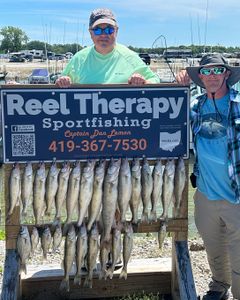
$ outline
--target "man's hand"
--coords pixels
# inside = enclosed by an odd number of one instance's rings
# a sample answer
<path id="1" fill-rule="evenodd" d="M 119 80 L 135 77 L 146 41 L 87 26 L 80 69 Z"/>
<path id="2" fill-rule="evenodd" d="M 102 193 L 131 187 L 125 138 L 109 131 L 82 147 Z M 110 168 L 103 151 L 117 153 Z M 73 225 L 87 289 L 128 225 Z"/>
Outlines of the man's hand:
<path id="1" fill-rule="evenodd" d="M 189 76 L 188 75 L 186 70 L 182 70 L 176 75 L 176 79 L 179 84 L 185 85 L 189 85 L 191 80 Z"/>
<path id="2" fill-rule="evenodd" d="M 135 73 L 128 79 L 128 84 L 135 85 L 141 85 L 146 84 L 146 80 L 145 79 L 141 74 Z"/>
<path id="3" fill-rule="evenodd" d="M 71 86 L 71 78 L 68 76 L 64 76 L 60 77 L 56 80 L 55 85 L 58 87 L 63 88 L 67 88 Z"/>

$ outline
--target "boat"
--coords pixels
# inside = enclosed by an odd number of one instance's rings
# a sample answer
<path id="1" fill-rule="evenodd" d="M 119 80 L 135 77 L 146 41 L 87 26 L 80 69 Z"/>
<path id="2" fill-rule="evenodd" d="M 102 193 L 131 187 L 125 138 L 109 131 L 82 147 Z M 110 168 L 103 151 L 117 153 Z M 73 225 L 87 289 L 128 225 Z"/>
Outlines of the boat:
<path id="1" fill-rule="evenodd" d="M 43 68 L 39 69 L 33 69 L 32 73 L 29 75 L 28 79 L 28 83 L 31 84 L 49 84 L 50 82 L 50 78 L 48 70 L 49 69 Z"/>

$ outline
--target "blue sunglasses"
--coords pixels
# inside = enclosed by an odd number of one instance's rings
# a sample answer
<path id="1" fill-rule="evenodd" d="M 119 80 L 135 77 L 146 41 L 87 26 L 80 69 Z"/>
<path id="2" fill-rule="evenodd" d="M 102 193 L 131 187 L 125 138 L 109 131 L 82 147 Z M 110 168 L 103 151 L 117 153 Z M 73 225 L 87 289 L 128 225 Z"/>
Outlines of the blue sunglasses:
<path id="1" fill-rule="evenodd" d="M 115 28 L 113 27 L 108 26 L 108 27 L 103 28 L 97 27 L 93 28 L 92 30 L 95 36 L 96 35 L 102 35 L 103 33 L 107 35 L 110 35 L 115 32 Z"/>

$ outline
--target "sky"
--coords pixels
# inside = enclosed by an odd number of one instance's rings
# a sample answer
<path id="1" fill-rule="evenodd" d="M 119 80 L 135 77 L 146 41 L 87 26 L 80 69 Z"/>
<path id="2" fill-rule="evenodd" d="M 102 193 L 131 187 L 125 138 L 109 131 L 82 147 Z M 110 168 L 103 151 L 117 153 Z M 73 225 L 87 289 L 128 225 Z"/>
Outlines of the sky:
<path id="1" fill-rule="evenodd" d="M 88 22 L 91 11 L 96 8 L 106 7 L 111 9 L 117 18 L 119 29 L 117 41 L 127 46 L 150 48 L 170 46 L 189 45 L 193 44 L 198 45 L 203 45 L 240 46 L 240 0 L 234 0 L 118 0 L 105 0 L 103 1 L 91 0 L 0 0 L 0 29 L 6 26 L 18 27 L 26 33 L 30 40 L 37 40 L 46 42 L 51 44 L 74 43 L 78 43 L 84 46 L 88 46 L 92 44 L 88 30 Z"/>

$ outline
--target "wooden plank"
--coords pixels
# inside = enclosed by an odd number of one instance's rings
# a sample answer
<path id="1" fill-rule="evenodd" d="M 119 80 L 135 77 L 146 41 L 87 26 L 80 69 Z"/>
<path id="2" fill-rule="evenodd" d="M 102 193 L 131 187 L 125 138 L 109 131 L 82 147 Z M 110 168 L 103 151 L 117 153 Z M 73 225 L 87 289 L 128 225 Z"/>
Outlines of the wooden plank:
<path id="1" fill-rule="evenodd" d="M 20 229 L 20 225 L 18 224 L 6 225 L 7 238 L 6 239 L 6 249 L 15 249 L 16 247 L 16 240 Z M 187 233 L 188 220 L 186 219 L 169 219 L 167 225 L 167 231 L 170 232 L 183 232 Z M 137 225 L 133 225 L 133 229 L 134 233 L 140 233 L 157 232 L 159 231 L 161 220 L 157 220 L 159 221 L 151 223 L 143 222 L 145 223 L 140 223 Z M 30 224 L 24 224 L 28 226 L 29 232 L 31 232 L 34 225 Z M 48 225 L 51 229 L 52 224 L 42 224 L 44 225 Z"/>
<path id="2" fill-rule="evenodd" d="M 32 273 L 30 267 L 28 267 L 28 275 L 22 278 L 22 294 L 25 299 L 43 299 L 43 297 L 47 297 L 50 299 L 61 299 L 62 296 L 65 299 L 83 299 L 110 298 L 144 292 L 149 293 L 170 294 L 171 290 L 171 258 L 160 259 L 137 259 L 130 262 L 128 266 L 128 276 L 127 280 L 119 279 L 120 269 L 114 272 L 114 276 L 112 280 L 98 280 L 98 271 L 94 272 L 93 285 L 93 289 L 86 288 L 82 286 L 77 286 L 73 284 L 74 270 L 72 272 L 70 278 L 70 292 L 66 293 L 59 292 L 60 283 L 63 277 L 63 270 L 55 268 L 48 270 L 35 269 L 35 273 Z M 82 281 L 84 281 L 85 273 L 83 273 Z"/>
<path id="3" fill-rule="evenodd" d="M 187 241 L 176 241 L 175 244 L 176 258 L 176 262 L 177 274 L 180 297 L 180 299 L 185 300 L 197 300 L 197 296 L 191 266 L 190 258 L 188 250 Z"/>
<path id="4" fill-rule="evenodd" d="M 17 300 L 19 296 L 19 264 L 16 251 L 14 250 L 7 250 L 6 253 L 5 261 L 3 278 L 2 289 L 1 300 Z"/>
<path id="5" fill-rule="evenodd" d="M 131 295 L 135 293 L 141 293 L 144 291 L 145 293 L 164 294 L 170 294 L 171 290 L 170 276 L 170 272 L 167 273 L 163 272 L 145 273 L 129 275 L 127 280 L 122 279 L 120 280 L 115 274 L 112 280 L 100 280 L 97 278 L 93 278 L 93 289 L 73 285 L 73 278 L 70 278 L 70 290 L 68 293 L 59 291 L 60 279 L 54 278 L 49 279 L 45 277 L 40 281 L 22 281 L 22 296 L 27 300 L 31 300 L 33 299 L 38 300 L 46 298 L 53 300 L 58 299 L 95 299 L 100 298 L 104 299 L 116 297 L 122 297 L 127 295 Z"/>

